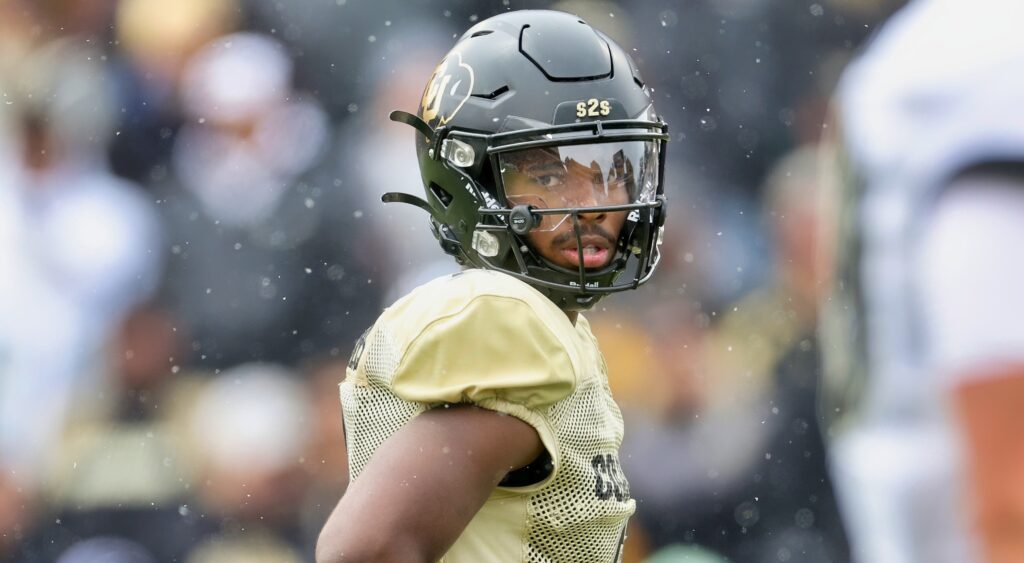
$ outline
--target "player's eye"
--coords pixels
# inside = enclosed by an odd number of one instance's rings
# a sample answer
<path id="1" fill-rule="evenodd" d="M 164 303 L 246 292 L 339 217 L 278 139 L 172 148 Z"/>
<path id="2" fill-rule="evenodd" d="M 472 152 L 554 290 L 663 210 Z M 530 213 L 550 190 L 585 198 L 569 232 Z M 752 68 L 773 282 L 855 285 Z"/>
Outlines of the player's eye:
<path id="1" fill-rule="evenodd" d="M 565 184 L 565 174 L 562 172 L 556 172 L 555 171 L 537 174 L 533 174 L 531 177 L 532 181 L 542 187 L 549 189 L 555 189 L 560 187 Z"/>

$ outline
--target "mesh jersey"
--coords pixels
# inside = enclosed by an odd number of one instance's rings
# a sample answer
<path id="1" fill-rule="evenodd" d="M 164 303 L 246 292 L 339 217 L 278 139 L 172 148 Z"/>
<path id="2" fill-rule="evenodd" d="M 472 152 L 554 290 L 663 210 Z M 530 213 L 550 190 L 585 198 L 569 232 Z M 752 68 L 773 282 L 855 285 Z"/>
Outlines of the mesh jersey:
<path id="1" fill-rule="evenodd" d="M 825 389 L 831 400 L 826 413 L 834 418 L 829 434 L 834 477 L 857 561 L 952 563 L 978 560 L 971 536 L 961 477 L 962 467 L 956 434 L 945 408 L 944 389 L 933 364 L 934 356 L 918 299 L 918 244 L 934 205 L 951 179 L 968 166 L 989 161 L 1024 160 L 1024 130 L 1019 101 L 1024 98 L 1024 39 L 1019 30 L 1024 5 L 1017 0 L 936 0 L 913 3 L 890 21 L 859 60 L 850 67 L 839 86 L 839 115 L 848 170 L 840 217 L 839 288 L 826 312 L 824 338 L 828 368 Z"/>
<path id="2" fill-rule="evenodd" d="M 491 561 L 568 562 L 614 561 L 620 551 L 626 520 L 636 509 L 617 459 L 623 432 L 622 416 L 609 391 L 605 365 L 586 320 L 580 315 L 574 328 L 564 313 L 535 289 L 507 275 L 481 270 L 470 270 L 424 284 L 386 310 L 357 346 L 341 391 L 351 476 L 357 480 L 374 451 L 394 432 L 425 410 L 445 404 L 470 403 L 520 418 L 535 428 L 552 460 L 553 470 L 545 480 L 525 487 L 497 487 L 442 561 L 449 563 Z"/>

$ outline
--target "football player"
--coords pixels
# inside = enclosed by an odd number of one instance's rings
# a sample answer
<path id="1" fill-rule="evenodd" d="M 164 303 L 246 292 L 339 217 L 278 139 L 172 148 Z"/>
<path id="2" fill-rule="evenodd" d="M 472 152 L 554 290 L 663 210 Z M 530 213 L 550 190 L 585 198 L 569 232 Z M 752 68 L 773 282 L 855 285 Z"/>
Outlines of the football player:
<path id="1" fill-rule="evenodd" d="M 1024 4 L 1014 0 L 984 0 L 968 3 L 944 0 L 912 2 L 886 25 L 861 58 L 848 69 L 838 91 L 839 168 L 843 181 L 839 283 L 827 316 L 828 401 L 823 412 L 832 419 L 830 428 L 832 468 L 857 561 L 875 563 L 1024 562 L 1024 324 L 1024 156 L 1024 33 Z"/>
<path id="2" fill-rule="evenodd" d="M 608 294 L 637 288 L 650 278 L 658 262 L 665 209 L 662 180 L 666 127 L 653 111 L 650 94 L 627 52 L 576 16 L 552 11 L 509 12 L 480 22 L 465 33 L 431 76 L 417 115 L 396 111 L 391 118 L 413 126 L 426 199 L 406 194 L 386 194 L 383 199 L 423 207 L 442 248 L 467 269 L 421 286 L 386 310 L 356 346 L 341 392 L 352 482 L 323 529 L 317 547 L 317 561 L 614 561 L 619 559 L 627 520 L 636 507 L 617 457 L 623 431 L 621 415 L 609 392 L 605 364 L 582 314 Z"/>

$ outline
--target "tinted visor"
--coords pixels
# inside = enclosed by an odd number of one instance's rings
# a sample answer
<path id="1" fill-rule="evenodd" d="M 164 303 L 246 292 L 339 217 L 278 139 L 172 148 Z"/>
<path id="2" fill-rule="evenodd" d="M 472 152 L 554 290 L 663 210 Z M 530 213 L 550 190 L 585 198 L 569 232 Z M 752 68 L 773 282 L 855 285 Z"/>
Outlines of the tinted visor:
<path id="1" fill-rule="evenodd" d="M 509 206 L 529 205 L 537 209 L 592 208 L 654 202 L 658 183 L 658 144 L 653 141 L 623 141 L 565 146 L 553 145 L 500 153 L 498 159 L 504 196 Z M 569 214 L 544 214 L 541 223 L 535 230 L 548 231 L 556 229 L 568 219 Z M 627 210 L 615 211 L 625 214 Z"/>

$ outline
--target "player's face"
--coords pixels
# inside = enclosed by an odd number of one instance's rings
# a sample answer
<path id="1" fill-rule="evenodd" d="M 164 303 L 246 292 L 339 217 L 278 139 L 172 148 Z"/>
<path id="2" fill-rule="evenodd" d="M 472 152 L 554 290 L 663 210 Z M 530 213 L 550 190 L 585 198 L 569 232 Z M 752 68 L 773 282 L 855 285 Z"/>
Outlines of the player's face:
<path id="1" fill-rule="evenodd" d="M 540 209 L 565 208 L 585 208 L 629 204 L 635 191 L 634 163 L 623 146 L 628 143 L 528 149 L 502 157 L 502 177 L 506 197 L 511 205 L 527 204 Z M 570 215 L 543 215 L 540 225 L 527 235 L 527 241 L 538 254 L 555 265 L 576 270 L 580 264 L 579 248 L 582 243 L 583 266 L 589 270 L 606 267 L 614 257 L 618 240 L 627 216 L 627 211 L 579 213 L 579 241 Z"/>

